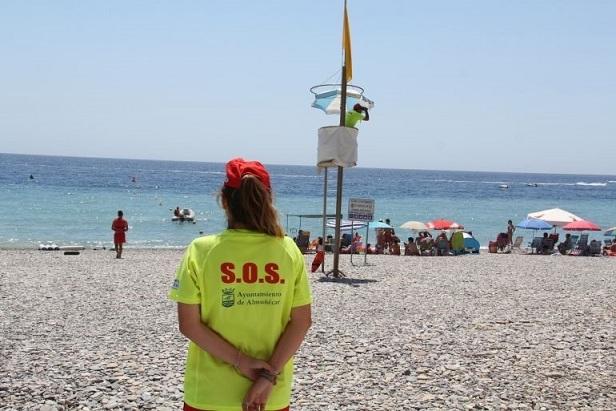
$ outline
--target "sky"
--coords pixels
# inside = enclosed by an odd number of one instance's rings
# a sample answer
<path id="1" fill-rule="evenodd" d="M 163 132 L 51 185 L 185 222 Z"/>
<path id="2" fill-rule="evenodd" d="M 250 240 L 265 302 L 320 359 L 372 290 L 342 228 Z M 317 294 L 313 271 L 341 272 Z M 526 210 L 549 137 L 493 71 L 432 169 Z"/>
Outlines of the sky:
<path id="1" fill-rule="evenodd" d="M 76 156 L 223 162 L 236 155 L 270 164 L 316 165 L 317 128 L 337 124 L 339 118 L 311 108 L 310 86 L 338 80 L 341 61 L 342 1 L 326 0 L 296 1 L 33 1 L 0 1 L 0 152 Z M 370 121 L 360 124 L 358 165 L 362 167 L 597 174 L 616 174 L 616 1 L 607 0 L 489 0 L 379 1 L 349 0 L 354 83 L 363 87 L 375 104 Z"/>

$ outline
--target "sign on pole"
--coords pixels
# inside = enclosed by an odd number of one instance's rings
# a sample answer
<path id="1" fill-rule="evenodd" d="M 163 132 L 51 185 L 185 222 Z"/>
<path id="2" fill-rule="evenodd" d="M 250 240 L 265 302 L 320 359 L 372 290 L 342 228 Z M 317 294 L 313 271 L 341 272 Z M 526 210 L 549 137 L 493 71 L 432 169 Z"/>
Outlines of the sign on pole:
<path id="1" fill-rule="evenodd" d="M 366 221 L 373 221 L 374 217 L 374 213 L 375 203 L 374 199 L 351 198 L 349 199 L 348 218 L 349 220 Z"/>

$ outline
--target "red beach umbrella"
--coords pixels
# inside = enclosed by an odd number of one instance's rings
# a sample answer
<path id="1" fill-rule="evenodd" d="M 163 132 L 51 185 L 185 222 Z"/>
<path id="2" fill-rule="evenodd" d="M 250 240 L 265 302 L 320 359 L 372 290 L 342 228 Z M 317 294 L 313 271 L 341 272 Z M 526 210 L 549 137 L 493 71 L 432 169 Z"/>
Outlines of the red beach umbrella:
<path id="1" fill-rule="evenodd" d="M 597 225 L 589 221 L 585 220 L 577 220 L 579 221 L 574 221 L 563 226 L 562 229 L 568 231 L 601 231 L 601 228 Z"/>
<path id="2" fill-rule="evenodd" d="M 425 224 L 429 229 L 436 230 L 464 229 L 463 225 L 451 220 L 443 219 L 435 219 Z"/>

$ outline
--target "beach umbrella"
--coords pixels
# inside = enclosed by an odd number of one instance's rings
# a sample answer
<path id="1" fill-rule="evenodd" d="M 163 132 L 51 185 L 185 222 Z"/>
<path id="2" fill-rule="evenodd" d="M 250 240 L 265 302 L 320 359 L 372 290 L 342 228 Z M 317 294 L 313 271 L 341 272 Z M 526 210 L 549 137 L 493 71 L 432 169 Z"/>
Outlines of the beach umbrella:
<path id="1" fill-rule="evenodd" d="M 568 224 L 562 227 L 563 230 L 570 231 L 601 231 L 601 228 L 595 224 L 589 221 L 583 220 L 575 221 Z"/>
<path id="2" fill-rule="evenodd" d="M 428 228 L 425 223 L 418 221 L 407 221 L 400 226 L 400 228 L 402 228 L 414 231 L 423 231 L 428 230 Z"/>
<path id="3" fill-rule="evenodd" d="M 370 221 L 367 226 L 365 241 L 366 245 L 368 244 L 369 240 L 369 229 L 385 229 L 383 230 L 389 229 L 393 229 L 393 227 L 392 226 L 381 221 Z M 366 254 L 367 254 L 367 250 L 366 248 L 364 259 L 364 263 L 366 263 L 367 259 Z M 352 260 L 352 255 L 351 258 Z"/>
<path id="4" fill-rule="evenodd" d="M 358 230 L 356 229 L 362 228 L 366 226 L 366 222 L 362 221 L 352 220 L 341 220 L 340 223 L 340 229 L 343 231 Z M 332 219 L 327 221 L 327 227 L 331 228 L 335 228 L 336 227 L 336 223 L 334 219 Z"/>
<path id="5" fill-rule="evenodd" d="M 323 111 L 327 114 L 340 114 L 341 98 L 341 84 L 322 84 L 311 88 L 310 90 L 314 95 L 315 99 L 312 105 L 313 108 L 317 108 Z M 347 85 L 346 104 L 347 111 L 352 110 L 353 106 L 358 103 L 371 110 L 374 106 L 374 102 L 363 95 L 364 90 L 361 87 L 352 85 Z"/>
<path id="6" fill-rule="evenodd" d="M 458 223 L 451 220 L 443 219 L 436 219 L 426 223 L 427 228 L 433 230 L 443 230 L 462 229 L 465 227 Z"/>
<path id="7" fill-rule="evenodd" d="M 552 209 L 544 210 L 536 212 L 530 213 L 527 216 L 530 218 L 542 220 L 554 226 L 562 227 L 569 223 L 577 221 L 584 220 L 582 218 L 565 210 L 558 208 L 554 208 Z"/>
<path id="8" fill-rule="evenodd" d="M 527 218 L 519 222 L 516 227 L 525 229 L 540 230 L 549 230 L 553 226 L 543 220 L 535 219 L 526 217 Z"/>
<path id="9" fill-rule="evenodd" d="M 604 232 L 605 237 L 606 236 L 616 236 L 616 227 L 612 227 L 608 229 Z"/>
<path id="10" fill-rule="evenodd" d="M 372 229 L 392 229 L 394 228 L 390 225 L 380 221 L 372 221 L 368 223 L 368 227 Z"/>

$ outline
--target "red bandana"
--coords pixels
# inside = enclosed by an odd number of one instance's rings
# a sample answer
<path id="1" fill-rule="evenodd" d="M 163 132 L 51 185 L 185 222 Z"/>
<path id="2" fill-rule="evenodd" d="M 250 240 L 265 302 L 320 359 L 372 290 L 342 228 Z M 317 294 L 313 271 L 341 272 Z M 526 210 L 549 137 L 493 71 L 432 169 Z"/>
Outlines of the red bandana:
<path id="1" fill-rule="evenodd" d="M 268 173 L 264 166 L 259 161 L 247 161 L 241 158 L 235 158 L 226 163 L 226 180 L 224 184 L 227 187 L 237 189 L 240 187 L 242 177 L 246 175 L 252 175 L 258 178 L 264 185 L 267 189 L 271 191 L 270 178 Z"/>

